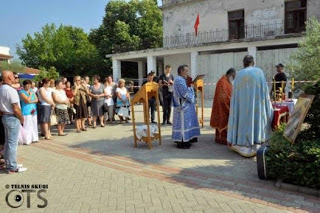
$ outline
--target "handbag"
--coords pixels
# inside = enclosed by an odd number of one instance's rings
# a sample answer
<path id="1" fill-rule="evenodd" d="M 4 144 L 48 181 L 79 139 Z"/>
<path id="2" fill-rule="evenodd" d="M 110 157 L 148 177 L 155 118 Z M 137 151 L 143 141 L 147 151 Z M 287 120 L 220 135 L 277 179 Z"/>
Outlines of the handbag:
<path id="1" fill-rule="evenodd" d="M 108 107 L 107 103 L 104 103 L 103 106 L 103 112 L 106 113 L 108 112 Z"/>
<path id="2" fill-rule="evenodd" d="M 118 110 L 118 115 L 123 117 L 128 118 L 129 116 L 129 111 L 127 107 L 120 107 L 119 112 Z"/>
<path id="3" fill-rule="evenodd" d="M 50 125 L 53 126 L 57 125 L 58 124 L 57 117 L 54 111 L 55 110 L 53 110 L 50 116 Z"/>

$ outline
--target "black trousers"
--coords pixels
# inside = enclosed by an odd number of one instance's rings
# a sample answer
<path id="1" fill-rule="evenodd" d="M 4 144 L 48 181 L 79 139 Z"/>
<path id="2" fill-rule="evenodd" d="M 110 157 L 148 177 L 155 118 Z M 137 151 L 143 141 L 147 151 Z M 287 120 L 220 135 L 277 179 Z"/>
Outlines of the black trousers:
<path id="1" fill-rule="evenodd" d="M 155 117 L 156 105 L 156 99 L 153 99 L 153 98 L 149 100 L 149 108 L 151 112 L 151 121 L 155 121 Z"/>
<path id="2" fill-rule="evenodd" d="M 172 93 L 169 93 L 165 94 L 164 92 L 163 97 L 163 123 L 171 121 L 170 120 L 171 111 L 172 103 Z"/>

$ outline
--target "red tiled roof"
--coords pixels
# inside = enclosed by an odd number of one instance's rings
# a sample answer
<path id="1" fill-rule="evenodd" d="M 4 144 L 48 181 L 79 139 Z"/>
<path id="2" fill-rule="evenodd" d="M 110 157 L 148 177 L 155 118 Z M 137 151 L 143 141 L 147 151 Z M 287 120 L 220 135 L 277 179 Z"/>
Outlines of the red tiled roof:
<path id="1" fill-rule="evenodd" d="M 0 59 L 9 59 L 13 58 L 13 56 L 4 54 L 0 54 Z"/>
<path id="2" fill-rule="evenodd" d="M 32 68 L 26 67 L 25 69 L 25 73 L 28 74 L 39 74 L 40 72 L 40 70 Z"/>

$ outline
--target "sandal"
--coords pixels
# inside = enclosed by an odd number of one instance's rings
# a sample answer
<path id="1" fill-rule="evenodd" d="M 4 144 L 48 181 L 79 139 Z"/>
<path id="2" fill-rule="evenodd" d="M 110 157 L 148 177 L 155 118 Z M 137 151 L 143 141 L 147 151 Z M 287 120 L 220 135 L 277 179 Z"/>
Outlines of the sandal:
<path id="1" fill-rule="evenodd" d="M 87 131 L 87 128 L 82 128 L 81 131 Z"/>
<path id="2" fill-rule="evenodd" d="M 68 135 L 68 133 L 64 133 L 62 134 L 58 134 L 58 136 L 64 136 Z"/>

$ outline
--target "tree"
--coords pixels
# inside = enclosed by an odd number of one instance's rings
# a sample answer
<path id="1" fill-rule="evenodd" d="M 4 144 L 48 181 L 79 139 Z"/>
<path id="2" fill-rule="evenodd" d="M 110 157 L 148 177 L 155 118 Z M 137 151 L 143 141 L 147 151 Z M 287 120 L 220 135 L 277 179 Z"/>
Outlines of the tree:
<path id="1" fill-rule="evenodd" d="M 26 67 L 22 65 L 19 61 L 13 61 L 10 63 L 9 63 L 6 61 L 1 61 L 0 64 L 0 69 L 3 70 L 8 70 L 18 73 L 25 73 L 25 69 Z"/>
<path id="2" fill-rule="evenodd" d="M 320 24 L 317 19 L 313 17 L 308 20 L 306 24 L 306 33 L 303 39 L 299 44 L 299 47 L 297 51 L 291 55 L 290 61 L 288 65 L 288 69 L 291 70 L 292 75 L 297 79 L 302 80 L 318 80 L 320 77 L 320 62 L 319 64 L 320 58 Z"/>
<path id="3" fill-rule="evenodd" d="M 37 75 L 36 76 L 34 80 L 37 82 L 42 80 L 44 78 L 52 79 L 56 79 L 60 76 L 55 67 L 51 67 L 47 70 L 46 68 L 42 67 L 40 67 L 40 73 Z"/>
<path id="4" fill-rule="evenodd" d="M 161 11 L 158 7 L 156 1 L 146 0 L 132 0 L 128 2 L 121 0 L 116 0 L 114 1 L 109 1 L 105 9 L 106 14 L 100 27 L 97 29 L 92 30 L 89 36 L 90 41 L 95 44 L 98 49 L 101 56 L 105 57 L 106 54 L 110 54 L 114 52 L 120 52 L 150 48 L 162 47 L 162 15 Z"/>
<path id="5" fill-rule="evenodd" d="M 158 6 L 156 0 L 133 0 L 129 1 L 121 0 L 108 1 L 110 2 L 106 5 L 103 21 L 99 28 L 91 30 L 89 35 L 89 39 L 98 49 L 101 60 L 104 60 L 111 68 L 111 60 L 105 58 L 105 55 L 120 52 L 162 47 L 163 34 L 162 31 L 162 13 Z M 126 67 L 130 70 L 132 70 L 131 63 L 123 62 L 122 67 Z"/>
<path id="6" fill-rule="evenodd" d="M 32 36 L 28 34 L 22 41 L 22 46 L 17 46 L 17 53 L 24 64 L 30 67 L 37 68 L 43 67 L 46 69 L 50 69 L 50 67 L 55 67 L 61 75 L 68 76 L 73 76 L 77 74 L 90 74 L 102 72 L 106 65 L 99 57 L 98 52 L 93 44 L 89 43 L 88 36 L 81 28 L 61 25 L 57 28 L 54 24 L 47 24 L 42 28 L 41 32 L 37 32 Z"/>

